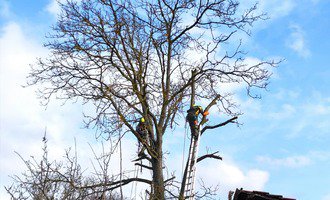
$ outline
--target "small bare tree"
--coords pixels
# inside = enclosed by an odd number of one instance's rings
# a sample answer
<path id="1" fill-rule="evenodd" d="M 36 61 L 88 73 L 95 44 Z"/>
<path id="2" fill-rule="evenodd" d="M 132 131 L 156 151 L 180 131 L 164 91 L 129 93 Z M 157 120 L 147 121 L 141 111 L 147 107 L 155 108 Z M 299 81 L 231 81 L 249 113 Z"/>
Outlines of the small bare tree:
<path id="1" fill-rule="evenodd" d="M 252 88 L 266 88 L 270 74 L 268 68 L 279 64 L 274 61 L 261 61 L 257 63 L 249 64 L 245 61 L 240 42 L 229 40 L 238 32 L 250 33 L 249 29 L 255 21 L 263 19 L 264 15 L 255 15 L 256 5 L 241 13 L 237 13 L 239 2 L 231 0 L 84 0 L 79 1 L 67 0 L 61 7 L 61 13 L 48 38 L 49 42 L 44 45 L 50 50 L 50 56 L 39 60 L 30 73 L 29 84 L 33 85 L 46 83 L 40 90 L 40 97 L 48 102 L 52 96 L 65 100 L 78 99 L 95 104 L 96 115 L 88 117 L 88 125 L 97 125 L 102 133 L 109 138 L 117 138 L 120 128 L 131 133 L 143 144 L 147 151 L 144 159 L 149 162 L 152 173 L 152 180 L 132 178 L 123 179 L 118 182 L 106 182 L 101 185 L 109 189 L 136 181 L 142 182 L 150 185 L 150 198 L 155 199 L 163 199 L 174 194 L 165 194 L 166 181 L 163 174 L 163 137 L 169 129 L 175 127 L 185 114 L 184 110 L 190 105 L 191 86 L 194 82 L 196 100 L 208 101 L 230 116 L 235 117 L 239 114 L 231 98 L 233 94 L 224 92 L 222 88 L 226 84 L 238 83 L 245 86 L 250 97 Z M 134 122 L 141 117 L 146 120 L 149 141 L 145 141 L 135 129 Z M 217 125 L 204 127 L 201 132 L 226 124 L 221 123 Z M 231 48 L 226 51 L 222 48 L 229 43 Z M 196 71 L 191 77 L 191 70 Z M 89 187 L 100 186 L 94 184 Z"/>
<path id="2" fill-rule="evenodd" d="M 71 148 L 65 151 L 64 160 L 62 161 L 53 161 L 49 158 L 47 141 L 46 136 L 43 139 L 42 157 L 40 161 L 33 156 L 28 160 L 24 158 L 18 153 L 16 153 L 24 163 L 27 170 L 21 174 L 12 176 L 13 182 L 10 186 L 5 187 L 7 192 L 13 200 L 32 199 L 41 200 L 68 199 L 72 200 L 79 199 L 88 199 L 92 200 L 97 199 L 124 199 L 124 197 L 118 193 L 101 186 L 97 187 L 89 187 L 92 185 L 99 185 L 102 179 L 107 179 L 108 182 L 117 182 L 120 176 L 108 176 L 100 165 L 100 169 L 94 168 L 95 172 L 90 175 L 84 175 L 81 166 L 77 161 L 77 153 L 75 148 L 73 154 Z M 104 154 L 95 158 L 96 163 L 105 163 L 109 160 L 110 154 Z"/>

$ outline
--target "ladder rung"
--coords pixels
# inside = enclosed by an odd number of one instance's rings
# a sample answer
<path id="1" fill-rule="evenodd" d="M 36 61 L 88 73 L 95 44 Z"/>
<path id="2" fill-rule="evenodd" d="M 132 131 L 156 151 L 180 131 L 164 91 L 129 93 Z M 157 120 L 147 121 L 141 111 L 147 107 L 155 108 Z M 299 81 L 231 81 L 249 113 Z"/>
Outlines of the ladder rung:
<path id="1" fill-rule="evenodd" d="M 185 199 L 192 199 L 195 195 L 193 194 L 195 181 L 196 169 L 196 161 L 198 152 L 199 140 L 192 137 L 190 147 L 188 161 L 188 169 L 185 187 Z M 200 136 L 200 131 L 199 134 Z"/>

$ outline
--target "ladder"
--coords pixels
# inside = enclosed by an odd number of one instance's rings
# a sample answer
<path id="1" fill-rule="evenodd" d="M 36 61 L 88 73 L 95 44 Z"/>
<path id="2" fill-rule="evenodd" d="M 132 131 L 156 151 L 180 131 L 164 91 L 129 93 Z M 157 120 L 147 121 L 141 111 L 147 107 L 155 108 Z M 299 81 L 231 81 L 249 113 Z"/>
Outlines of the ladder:
<path id="1" fill-rule="evenodd" d="M 196 165 L 198 152 L 200 133 L 199 129 L 198 131 L 198 136 L 196 140 L 194 136 L 192 136 L 190 145 L 188 161 L 188 168 L 185 186 L 185 199 L 194 200 L 194 191 L 195 181 L 196 169 Z"/>

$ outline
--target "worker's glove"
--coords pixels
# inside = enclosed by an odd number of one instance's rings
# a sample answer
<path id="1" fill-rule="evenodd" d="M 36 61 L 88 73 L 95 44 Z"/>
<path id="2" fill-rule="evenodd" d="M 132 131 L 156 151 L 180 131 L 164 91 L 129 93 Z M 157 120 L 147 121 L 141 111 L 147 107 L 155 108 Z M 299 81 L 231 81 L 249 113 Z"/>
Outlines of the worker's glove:
<path id="1" fill-rule="evenodd" d="M 208 113 L 210 112 L 206 111 L 204 113 L 203 111 L 203 116 L 206 116 L 210 114 Z"/>

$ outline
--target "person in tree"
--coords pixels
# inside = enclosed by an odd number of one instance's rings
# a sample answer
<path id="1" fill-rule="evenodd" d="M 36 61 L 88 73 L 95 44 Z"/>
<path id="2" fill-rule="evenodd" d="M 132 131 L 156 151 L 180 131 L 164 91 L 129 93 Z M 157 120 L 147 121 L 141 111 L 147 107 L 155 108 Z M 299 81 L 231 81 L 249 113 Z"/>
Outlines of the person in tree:
<path id="1" fill-rule="evenodd" d="M 146 123 L 144 118 L 142 117 L 139 122 L 137 126 L 136 125 L 136 130 L 141 137 L 144 142 L 145 140 L 145 143 L 148 143 L 148 133 Z M 140 141 L 139 140 L 139 145 L 138 147 L 139 151 L 138 156 L 142 156 L 144 152 L 145 148 L 143 144 L 142 145 Z"/>
<path id="2" fill-rule="evenodd" d="M 208 115 L 208 111 L 206 111 L 204 112 L 203 108 L 201 106 L 193 105 L 188 111 L 187 109 L 187 113 L 186 120 L 188 121 L 191 131 L 192 136 L 195 137 L 196 140 L 198 136 L 198 125 L 199 127 L 198 118 L 199 114 L 202 114 L 204 116 Z"/>

